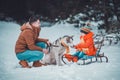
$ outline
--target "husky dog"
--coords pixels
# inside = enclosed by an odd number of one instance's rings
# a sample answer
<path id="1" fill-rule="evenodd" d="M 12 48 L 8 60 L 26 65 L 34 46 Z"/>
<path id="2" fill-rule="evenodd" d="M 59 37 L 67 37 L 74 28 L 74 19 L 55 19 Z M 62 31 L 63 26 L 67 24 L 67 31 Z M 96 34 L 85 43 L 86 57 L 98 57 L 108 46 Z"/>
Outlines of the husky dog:
<path id="1" fill-rule="evenodd" d="M 49 53 L 47 54 L 45 54 L 44 59 L 42 61 L 43 64 L 52 65 L 52 64 L 55 65 L 62 66 L 62 64 L 61 60 L 62 56 L 64 53 L 66 49 L 66 47 L 70 48 L 68 47 L 73 46 L 73 36 L 67 36 L 69 35 L 65 36 L 64 36 L 58 39 L 51 44 L 52 45 L 48 47 L 50 48 L 47 49 L 49 49 Z"/>

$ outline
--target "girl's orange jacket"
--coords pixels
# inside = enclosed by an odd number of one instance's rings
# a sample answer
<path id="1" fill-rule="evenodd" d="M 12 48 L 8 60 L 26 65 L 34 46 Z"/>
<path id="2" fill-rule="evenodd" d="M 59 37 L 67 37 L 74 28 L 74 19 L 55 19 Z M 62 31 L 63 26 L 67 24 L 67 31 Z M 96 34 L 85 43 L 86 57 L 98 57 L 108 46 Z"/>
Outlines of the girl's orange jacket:
<path id="1" fill-rule="evenodd" d="M 94 45 L 93 34 L 94 36 L 93 32 L 89 32 L 89 33 L 83 36 L 80 36 L 80 43 L 76 45 L 75 44 L 75 48 L 79 51 L 83 51 L 86 55 L 92 56 L 96 54 L 96 50 L 97 50 Z"/>

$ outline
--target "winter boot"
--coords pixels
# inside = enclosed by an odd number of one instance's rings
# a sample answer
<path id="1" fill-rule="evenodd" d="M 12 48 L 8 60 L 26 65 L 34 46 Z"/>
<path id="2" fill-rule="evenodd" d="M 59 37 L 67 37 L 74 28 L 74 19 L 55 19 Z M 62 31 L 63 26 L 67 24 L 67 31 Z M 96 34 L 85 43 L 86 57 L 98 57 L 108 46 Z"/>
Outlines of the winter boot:
<path id="1" fill-rule="evenodd" d="M 34 67 L 39 67 L 43 65 L 40 61 L 34 61 L 33 64 Z"/>
<path id="2" fill-rule="evenodd" d="M 72 55 L 68 54 L 64 54 L 65 57 L 69 62 L 72 61 L 73 57 Z"/>
<path id="3" fill-rule="evenodd" d="M 18 63 L 24 68 L 32 68 L 28 65 L 27 61 L 23 60 L 22 60 Z"/>
<path id="4" fill-rule="evenodd" d="M 73 62 L 77 62 L 78 61 L 78 57 L 76 56 L 74 56 L 72 60 Z"/>

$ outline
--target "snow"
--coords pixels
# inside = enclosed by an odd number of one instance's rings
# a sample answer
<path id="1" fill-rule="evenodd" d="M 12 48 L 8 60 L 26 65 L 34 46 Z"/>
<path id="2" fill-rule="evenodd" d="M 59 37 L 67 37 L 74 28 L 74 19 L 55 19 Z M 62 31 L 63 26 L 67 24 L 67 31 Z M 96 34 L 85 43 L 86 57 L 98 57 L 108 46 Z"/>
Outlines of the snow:
<path id="1" fill-rule="evenodd" d="M 119 58 L 120 58 L 119 54 L 120 50 L 120 43 L 116 45 L 109 46 L 107 45 L 102 47 L 101 52 L 101 53 L 103 52 L 108 56 L 109 60 L 109 62 L 108 63 L 102 62 L 104 63 L 96 62 L 85 65 L 69 64 L 70 65 L 57 66 L 53 65 L 40 67 L 36 68 L 26 69 L 21 68 L 15 55 L 14 49 L 15 45 L 15 43 L 19 35 L 20 31 L 20 25 L 10 22 L 0 22 L 0 80 L 119 80 L 120 71 L 119 67 L 120 68 Z M 74 28 L 73 25 L 67 23 L 63 24 L 62 23 L 60 24 L 57 23 L 51 27 L 42 27 L 42 31 L 41 32 L 40 37 L 47 38 L 49 38 L 51 42 L 52 42 L 58 38 L 63 36 L 66 35 L 74 35 L 74 44 L 77 44 L 79 41 L 79 34 L 80 36 L 79 30 L 78 28 Z M 31 62 L 30 65 L 32 64 Z"/>

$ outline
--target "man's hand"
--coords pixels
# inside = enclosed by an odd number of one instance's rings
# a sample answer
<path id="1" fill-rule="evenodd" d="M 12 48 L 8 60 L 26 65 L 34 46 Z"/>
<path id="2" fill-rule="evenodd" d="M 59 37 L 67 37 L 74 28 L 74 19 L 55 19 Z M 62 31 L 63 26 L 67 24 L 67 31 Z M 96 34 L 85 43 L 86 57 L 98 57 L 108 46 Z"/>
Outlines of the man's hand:
<path id="1" fill-rule="evenodd" d="M 42 53 L 48 54 L 48 50 L 46 49 L 41 50 L 44 52 Z"/>

